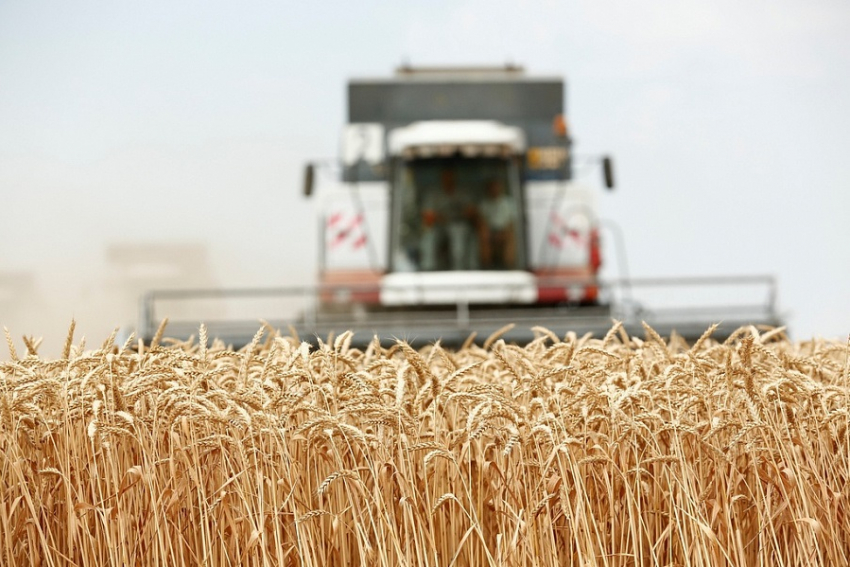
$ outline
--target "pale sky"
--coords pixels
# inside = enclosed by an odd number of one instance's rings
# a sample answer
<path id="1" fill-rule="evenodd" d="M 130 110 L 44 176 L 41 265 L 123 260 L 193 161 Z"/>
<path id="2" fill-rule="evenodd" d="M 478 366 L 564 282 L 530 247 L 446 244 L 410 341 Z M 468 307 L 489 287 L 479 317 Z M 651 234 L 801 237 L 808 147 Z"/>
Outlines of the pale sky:
<path id="1" fill-rule="evenodd" d="M 57 349 L 72 316 L 91 341 L 102 341 L 115 326 L 134 322 L 136 302 L 107 251 L 110 245 L 180 244 L 204 257 L 189 266 L 201 284 L 273 286 L 309 282 L 316 268 L 314 203 L 300 197 L 301 168 L 307 159 L 336 157 L 345 113 L 345 83 L 349 77 L 388 76 L 398 64 L 522 64 L 533 74 L 566 76 L 568 116 L 579 156 L 610 153 L 615 159 L 618 188 L 600 196 L 600 216 L 617 221 L 625 235 L 632 276 L 775 274 L 779 280 L 779 302 L 795 338 L 848 336 L 850 322 L 850 4 L 843 1 L 565 2 L 495 2 L 491 0 L 420 2 L 47 2 L 2 0 L 0 7 L 0 319 L 14 334 L 44 335 L 48 351 Z M 617 276 L 612 260 L 605 274 Z"/>

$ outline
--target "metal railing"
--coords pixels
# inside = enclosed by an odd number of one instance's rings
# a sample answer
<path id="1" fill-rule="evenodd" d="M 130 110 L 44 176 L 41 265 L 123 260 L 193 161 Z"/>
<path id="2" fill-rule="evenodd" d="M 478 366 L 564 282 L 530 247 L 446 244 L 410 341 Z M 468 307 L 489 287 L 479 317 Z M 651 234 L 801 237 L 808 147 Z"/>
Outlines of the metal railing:
<path id="1" fill-rule="evenodd" d="M 598 286 L 602 311 L 579 308 L 570 304 L 542 309 L 534 304 L 480 305 L 476 302 L 476 293 L 488 288 L 510 291 L 515 288 L 519 291 L 522 286 L 486 285 L 471 289 L 453 285 L 431 286 L 455 294 L 456 299 L 451 305 L 427 306 L 423 303 L 382 310 L 375 307 L 358 303 L 345 300 L 360 293 L 379 291 L 376 285 L 326 285 L 256 288 L 185 289 L 153 290 L 142 296 L 138 333 L 150 338 L 158 327 L 160 318 L 170 314 L 157 311 L 158 303 L 178 301 L 183 307 L 196 300 L 216 300 L 229 304 L 243 300 L 284 300 L 289 302 L 290 314 L 273 322 L 283 325 L 290 324 L 306 332 L 331 328 L 352 328 L 367 325 L 374 329 L 384 324 L 398 331 L 406 324 L 412 328 L 431 328 L 434 333 L 467 330 L 499 321 L 530 325 L 568 321 L 579 326 L 582 321 L 595 328 L 616 318 L 630 328 L 639 328 L 642 320 L 673 329 L 687 325 L 703 325 L 726 320 L 768 325 L 781 325 L 781 318 L 777 310 L 777 285 L 774 277 L 766 275 L 748 276 L 725 276 L 615 279 L 606 281 L 577 278 L 545 278 L 546 286 L 562 285 L 566 288 L 591 285 Z M 223 320 L 213 321 L 230 328 L 244 327 L 256 331 L 257 318 L 232 319 L 225 316 Z M 690 293 L 699 291 L 722 296 L 722 300 L 711 301 L 690 297 L 688 301 L 672 300 L 676 293 L 687 298 Z M 191 325 L 196 332 L 200 322 L 210 322 L 210 316 L 201 313 L 170 323 Z M 737 301 L 741 294 L 754 299 Z M 662 299 L 649 301 L 654 292 Z M 745 294 L 735 292 L 744 288 L 750 290 Z M 396 291 L 410 291 L 399 286 Z"/>

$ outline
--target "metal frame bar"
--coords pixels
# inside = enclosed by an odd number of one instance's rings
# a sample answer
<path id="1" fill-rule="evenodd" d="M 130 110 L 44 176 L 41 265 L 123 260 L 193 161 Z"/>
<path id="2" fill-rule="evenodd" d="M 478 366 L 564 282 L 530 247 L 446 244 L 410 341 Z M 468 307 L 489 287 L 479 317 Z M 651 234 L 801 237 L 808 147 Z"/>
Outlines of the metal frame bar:
<path id="1" fill-rule="evenodd" d="M 723 320 L 742 321 L 747 320 L 757 324 L 781 324 L 776 308 L 777 290 L 776 278 L 768 275 L 745 276 L 700 276 L 688 277 L 616 279 L 603 282 L 592 278 L 544 278 L 539 281 L 548 285 L 598 285 L 600 290 L 610 294 L 613 300 L 604 314 L 584 307 L 542 309 L 531 304 L 499 307 L 476 306 L 462 293 L 454 305 L 419 311 L 399 309 L 371 314 L 364 322 L 343 314 L 321 313 L 319 300 L 323 294 L 345 291 L 349 293 L 375 290 L 375 285 L 327 285 L 257 288 L 222 288 L 153 290 L 142 297 L 140 308 L 139 332 L 141 336 L 151 336 L 158 326 L 156 302 L 168 300 L 185 300 L 261 298 L 302 299 L 300 319 L 289 321 L 305 330 L 342 326 L 365 328 L 379 325 L 398 326 L 404 320 L 411 329 L 435 327 L 454 332 L 466 331 L 474 326 L 510 322 L 512 317 L 519 322 L 538 324 L 555 321 L 598 326 L 615 318 L 632 327 L 638 327 L 644 318 L 664 324 L 697 325 Z M 765 286 L 765 301 L 757 304 L 707 305 L 638 309 L 630 312 L 628 306 L 616 301 L 616 290 L 634 292 L 635 288 L 715 288 L 741 286 Z M 250 326 L 248 321 L 208 321 L 224 327 Z M 480 287 L 505 289 L 504 285 L 489 285 Z M 458 286 L 440 286 L 446 289 L 456 289 Z"/>

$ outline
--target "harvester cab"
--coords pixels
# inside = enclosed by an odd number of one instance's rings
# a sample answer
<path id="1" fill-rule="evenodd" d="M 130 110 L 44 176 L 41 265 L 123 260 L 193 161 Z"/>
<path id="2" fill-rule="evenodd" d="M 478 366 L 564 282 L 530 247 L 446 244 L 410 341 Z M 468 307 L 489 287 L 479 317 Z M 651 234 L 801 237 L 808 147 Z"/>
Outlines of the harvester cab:
<path id="1" fill-rule="evenodd" d="M 564 87 L 562 79 L 528 77 L 520 67 L 452 69 L 400 69 L 392 79 L 351 81 L 349 85 L 349 120 L 343 136 L 343 184 L 327 190 L 324 209 L 325 237 L 322 246 L 321 283 L 331 288 L 362 287 L 357 300 L 370 308 L 425 308 L 465 306 L 509 307 L 519 305 L 598 304 L 596 278 L 601 260 L 592 191 L 571 183 L 571 143 L 564 114 Z M 312 193 L 312 164 L 305 173 L 306 193 Z M 336 294 L 344 304 L 351 304 L 352 293 Z M 610 160 L 606 160 L 607 181 L 613 183 Z M 333 303 L 334 293 L 326 293 L 325 304 Z"/>

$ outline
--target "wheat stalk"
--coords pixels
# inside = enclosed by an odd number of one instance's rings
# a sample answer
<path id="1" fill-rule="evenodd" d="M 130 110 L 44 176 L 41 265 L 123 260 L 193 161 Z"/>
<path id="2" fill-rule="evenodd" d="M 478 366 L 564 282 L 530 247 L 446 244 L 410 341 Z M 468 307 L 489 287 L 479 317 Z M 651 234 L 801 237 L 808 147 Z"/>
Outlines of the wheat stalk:
<path id="1" fill-rule="evenodd" d="M 9 360 L 0 360 L 0 557 L 3 564 L 133 564 L 439 564 L 492 565 L 630 564 L 837 565 L 850 562 L 850 444 L 850 341 L 789 341 L 782 330 L 740 329 L 730 341 L 716 342 L 712 326 L 692 345 L 646 328 L 646 340 L 628 336 L 617 322 L 603 337 L 567 335 L 562 340 L 540 327 L 529 345 L 506 344 L 503 329 L 487 338 L 483 349 L 471 343 L 453 352 L 438 344 L 418 351 L 401 341 L 385 351 L 374 341 L 361 352 L 344 331 L 317 349 L 263 325 L 249 346 L 234 353 L 200 327 L 197 344 L 167 339 L 164 321 L 150 345 L 132 349 L 133 338 L 117 349 L 112 336 L 92 351 L 75 345 L 73 320 L 59 360 L 38 355 L 39 340 L 26 336 L 27 356 L 20 359 L 8 332 Z"/>

